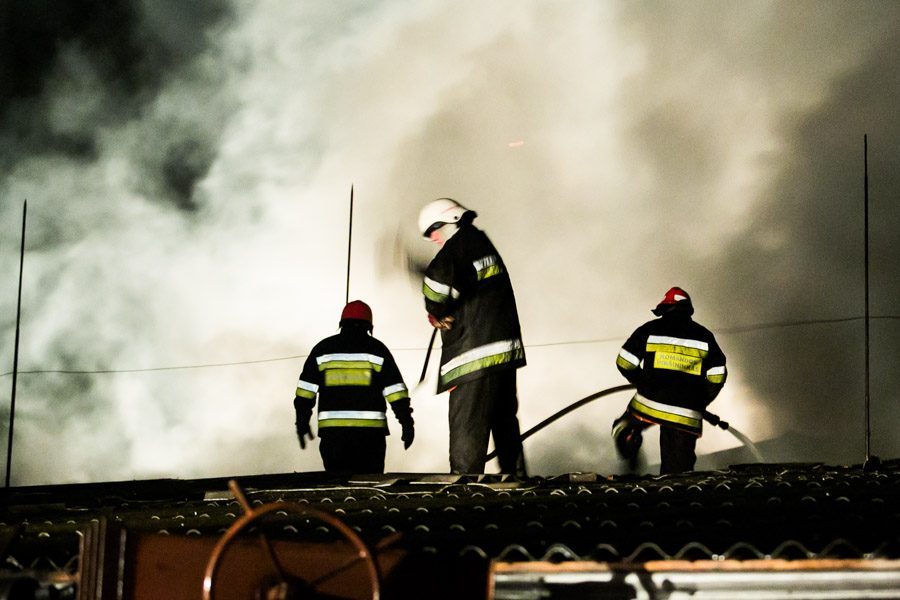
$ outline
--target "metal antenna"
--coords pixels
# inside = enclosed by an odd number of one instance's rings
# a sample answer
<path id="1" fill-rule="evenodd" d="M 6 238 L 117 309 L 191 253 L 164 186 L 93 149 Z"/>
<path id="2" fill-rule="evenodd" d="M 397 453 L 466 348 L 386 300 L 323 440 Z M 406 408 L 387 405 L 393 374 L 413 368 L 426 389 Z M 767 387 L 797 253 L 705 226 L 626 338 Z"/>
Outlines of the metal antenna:
<path id="1" fill-rule="evenodd" d="M 23 267 L 24 263 L 25 235 L 27 208 L 27 198 L 23 204 L 23 214 L 20 259 L 20 269 L 18 287 L 18 292 L 14 354 L 10 411 L 8 434 L 8 443 L 6 469 L 5 487 L 10 488 L 12 456 L 16 394 L 18 363 L 18 354 L 20 334 L 20 321 Z"/>
<path id="2" fill-rule="evenodd" d="M 864 254 L 865 300 L 865 419 L 865 444 L 866 460 L 864 466 L 865 470 L 876 469 L 880 462 L 877 457 L 873 457 L 871 453 L 870 387 L 870 329 L 869 284 L 869 200 L 867 135 L 864 135 L 864 231 L 865 245 Z"/>
<path id="3" fill-rule="evenodd" d="M 348 242 L 347 259 L 347 269 L 345 291 L 345 306 L 349 301 L 350 269 L 351 261 L 352 234 L 353 214 L 354 186 L 351 183 L 349 218 Z"/>

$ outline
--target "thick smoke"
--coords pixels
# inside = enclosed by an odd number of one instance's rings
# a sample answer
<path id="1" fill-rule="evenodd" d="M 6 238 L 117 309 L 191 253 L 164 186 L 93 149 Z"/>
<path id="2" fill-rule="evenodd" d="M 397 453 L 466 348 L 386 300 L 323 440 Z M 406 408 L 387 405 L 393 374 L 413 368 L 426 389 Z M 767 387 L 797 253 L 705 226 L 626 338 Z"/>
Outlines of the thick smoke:
<path id="1" fill-rule="evenodd" d="M 627 3 L 619 11 L 583 10 L 575 23 L 561 7 L 543 6 L 464 57 L 471 75 L 443 91 L 441 106 L 402 146 L 393 181 L 411 215 L 424 199 L 448 194 L 476 208 L 510 264 L 522 307 L 526 344 L 558 340 L 625 338 L 671 284 L 685 285 L 695 296 L 699 320 L 717 331 L 731 359 L 732 379 L 713 408 L 758 440 L 787 434 L 786 442 L 768 444 L 770 460 L 861 461 L 862 353 L 861 322 L 729 332 L 747 326 L 861 315 L 861 141 L 864 130 L 883 130 L 881 178 L 898 158 L 890 106 L 898 91 L 890 57 L 897 31 L 896 6 L 880 4 L 874 14 L 841 5 L 816 5 L 806 12 L 775 3 L 664 5 Z M 550 359 L 547 348 L 532 348 L 523 397 L 523 421 L 528 425 L 590 391 L 622 382 L 610 365 L 616 344 L 570 345 Z M 533 446 L 532 465 L 543 471 L 589 468 L 616 470 L 607 436 L 609 424 L 624 402 L 610 400 L 605 413 L 591 415 L 593 436 L 553 437 Z M 873 331 L 873 406 L 888 407 L 892 398 L 874 390 L 892 390 L 890 356 L 896 355 L 896 325 L 880 320 Z M 896 209 L 883 200 L 873 253 L 886 257 L 896 244 Z M 885 418 L 874 411 L 876 451 L 896 452 Z M 873 257 L 873 273 L 881 282 L 873 295 L 890 298 L 891 267 Z M 700 447 L 703 452 L 735 442 L 727 434 L 710 430 Z M 512 151 L 505 142 L 522 138 L 526 144 Z M 887 181 L 880 197 L 892 196 Z"/>
<path id="2" fill-rule="evenodd" d="M 141 343 L 170 344 L 157 304 L 159 274 L 169 253 L 165 247 L 182 237 L 187 221 L 204 203 L 197 186 L 213 163 L 218 122 L 227 110 L 227 98 L 204 98 L 204 92 L 217 84 L 220 76 L 197 61 L 209 48 L 209 37 L 230 13 L 224 3 L 130 2 L 21 2 L 13 0 L 0 4 L 3 50 L 0 54 L 0 193 L 4 224 L 21 222 L 21 200 L 29 199 L 20 367 L 78 371 L 122 368 L 130 360 L 141 367 Z M 135 432 L 122 422 L 121 408 L 135 392 L 114 379 L 82 374 L 23 375 L 19 382 L 15 482 L 82 480 L 106 476 L 128 476 L 143 469 L 126 464 L 133 456 Z M 18 228 L 6 226 L 3 241 L 5 288 L 14 290 L 19 244 Z M 11 365 L 15 297 L 3 294 L 4 331 L 11 333 L 3 349 L 4 364 Z M 165 398 L 148 400 L 165 405 Z"/>
<path id="3" fill-rule="evenodd" d="M 186 477 L 321 469 L 315 448 L 298 452 L 289 397 L 305 353 L 317 339 L 334 332 L 345 291 L 349 187 L 356 185 L 350 297 L 366 299 L 375 311 L 375 334 L 393 348 L 409 385 L 418 378 L 428 334 L 416 279 L 406 274 L 407 254 L 422 262 L 434 252 L 415 232 L 415 215 L 423 202 L 447 194 L 471 206 L 511 267 L 530 361 L 519 377 L 523 430 L 586 394 L 624 382 L 613 367 L 616 349 L 670 285 L 684 285 L 695 298 L 698 320 L 715 330 L 730 360 L 731 379 L 713 408 L 758 441 L 787 434 L 798 444 L 770 448 L 772 460 L 856 461 L 861 457 L 862 321 L 755 329 L 760 324 L 862 316 L 862 133 L 870 134 L 873 315 L 894 314 L 897 180 L 897 4 L 678 3 L 284 2 L 0 2 L 0 160 L 2 365 L 12 362 L 21 201 L 27 197 L 29 211 L 13 482 L 22 484 L 165 476 Z M 525 443 L 532 472 L 617 471 L 608 429 L 628 397 L 606 398 Z M 892 398 L 899 335 L 895 319 L 872 322 L 872 392 L 875 453 L 896 455 Z M 387 468 L 397 471 L 446 471 L 446 398 L 415 398 L 419 435 L 408 453 L 389 438 Z M 736 445 L 728 434 L 710 430 L 699 443 L 702 454 Z M 146 369 L 219 363 L 250 364 L 157 371 Z M 116 373 L 26 373 L 30 369 Z"/>
<path id="4" fill-rule="evenodd" d="M 893 407 L 897 399 L 898 313 L 894 300 L 900 292 L 896 266 L 900 221 L 897 205 L 900 117 L 894 107 L 900 97 L 900 76 L 890 65 L 900 50 L 900 28 L 896 28 L 857 69 L 833 81 L 820 105 L 808 113 L 784 119 L 778 131 L 785 143 L 781 168 L 763 194 L 764 201 L 747 217 L 744 233 L 730 243 L 719 268 L 728 275 L 716 299 L 721 306 L 735 306 L 742 322 L 790 322 L 863 316 L 865 311 L 864 238 L 864 134 L 868 134 L 870 293 L 870 359 L 872 452 L 892 457 L 900 452 L 896 432 L 900 419 Z M 847 322 L 808 325 L 744 334 L 734 341 L 750 384 L 764 398 L 771 399 L 770 407 L 781 432 L 807 443 L 797 449 L 791 444 L 781 450 L 783 459 L 859 462 L 865 457 L 865 353 L 864 322 L 859 319 Z"/>
<path id="5" fill-rule="evenodd" d="M 202 33 L 223 19 L 227 13 L 225 6 L 217 1 L 198 3 L 117 1 L 60 3 L 45 1 L 31 2 L 4 0 L 0 8 L 3 35 L 0 39 L 0 123 L 3 127 L 0 142 L 0 163 L 7 174 L 19 164 L 32 158 L 62 159 L 89 164 L 96 161 L 101 150 L 104 130 L 140 116 L 174 77 L 189 75 L 186 66 L 207 46 Z M 184 176 L 174 175 L 183 189 Z"/>

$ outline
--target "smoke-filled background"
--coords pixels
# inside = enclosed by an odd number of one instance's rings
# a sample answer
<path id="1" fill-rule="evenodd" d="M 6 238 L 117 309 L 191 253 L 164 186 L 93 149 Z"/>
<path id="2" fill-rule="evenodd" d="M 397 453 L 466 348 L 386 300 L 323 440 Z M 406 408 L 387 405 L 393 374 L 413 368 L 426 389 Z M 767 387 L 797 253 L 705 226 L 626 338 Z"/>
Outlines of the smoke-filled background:
<path id="1" fill-rule="evenodd" d="M 12 476 L 13 485 L 321 470 L 316 446 L 300 452 L 293 430 L 292 394 L 305 355 L 316 341 L 335 332 L 345 296 L 350 186 L 355 192 L 349 295 L 373 306 L 376 336 L 392 348 L 410 388 L 418 379 L 429 334 L 416 277 L 407 273 L 407 259 L 429 260 L 435 249 L 418 237 L 414 220 L 423 203 L 447 195 L 480 212 L 478 221 L 505 256 L 517 294 L 529 364 L 518 373 L 523 431 L 580 397 L 624 382 L 613 367 L 617 349 L 671 285 L 683 286 L 694 296 L 697 320 L 714 330 L 729 359 L 730 379 L 712 408 L 758 443 L 768 460 L 855 464 L 865 460 L 864 134 L 869 135 L 871 452 L 884 458 L 900 457 L 898 274 L 900 146 L 900 5 L 895 2 L 349 2 L 117 0 L 0 0 L 0 366 L 1 440 L 8 434 L 23 201 L 28 202 Z M 528 439 L 525 449 L 532 474 L 620 470 L 608 432 L 629 397 L 622 393 L 597 402 Z M 388 471 L 447 472 L 446 396 L 415 396 L 417 442 L 405 453 L 396 434 L 389 439 Z M 700 465 L 717 466 L 738 441 L 710 427 L 698 445 Z M 648 464 L 659 459 L 652 434 L 646 442 Z"/>

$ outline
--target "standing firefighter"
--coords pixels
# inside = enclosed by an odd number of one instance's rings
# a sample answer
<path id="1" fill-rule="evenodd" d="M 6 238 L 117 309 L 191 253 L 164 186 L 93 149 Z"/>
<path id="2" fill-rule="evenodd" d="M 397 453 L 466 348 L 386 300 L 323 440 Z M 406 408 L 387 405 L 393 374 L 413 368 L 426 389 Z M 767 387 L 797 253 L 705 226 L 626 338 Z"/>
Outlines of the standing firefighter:
<path id="1" fill-rule="evenodd" d="M 498 456 L 501 472 L 525 476 L 525 467 L 517 415 L 516 369 L 525 365 L 525 355 L 513 291 L 507 270 L 499 254 L 486 235 L 471 223 L 478 215 L 450 198 L 441 198 L 426 205 L 419 214 L 419 229 L 424 237 L 441 247 L 425 271 L 423 291 L 429 322 L 441 331 L 442 347 L 438 392 L 449 391 L 449 450 L 451 471 L 458 473 L 483 473 L 489 438 L 492 433 Z"/>
<path id="2" fill-rule="evenodd" d="M 637 389 L 624 414 L 613 423 L 612 433 L 619 455 L 634 465 L 642 440 L 642 431 L 653 424 L 660 425 L 661 474 L 685 472 L 693 469 L 696 459 L 695 449 L 697 440 L 702 434 L 702 412 L 720 391 L 726 380 L 726 360 L 712 333 L 690 318 L 694 311 L 689 294 L 679 287 L 672 287 L 652 312 L 659 317 L 640 326 L 627 340 L 618 355 L 616 363 L 619 370 Z"/>
<path id="3" fill-rule="evenodd" d="M 405 448 L 409 448 L 414 438 L 414 424 L 408 391 L 393 357 L 385 345 L 371 335 L 373 325 L 371 308 L 365 303 L 357 300 L 346 304 L 341 315 L 339 333 L 317 343 L 306 360 L 297 385 L 294 405 L 296 412 L 296 430 L 301 448 L 306 449 L 306 437 L 313 439 L 310 422 L 317 393 L 319 397 L 318 426 L 321 454 L 326 471 L 349 473 L 383 473 L 388 431 L 386 409 L 389 403 L 402 428 L 401 438 Z"/>

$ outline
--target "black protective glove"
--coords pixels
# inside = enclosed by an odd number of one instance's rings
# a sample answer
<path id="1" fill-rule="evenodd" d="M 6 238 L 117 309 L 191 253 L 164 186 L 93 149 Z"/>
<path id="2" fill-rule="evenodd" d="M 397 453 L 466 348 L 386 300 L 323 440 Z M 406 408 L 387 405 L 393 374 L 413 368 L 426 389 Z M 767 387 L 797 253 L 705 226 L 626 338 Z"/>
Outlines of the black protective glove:
<path id="1" fill-rule="evenodd" d="M 310 424 L 311 414 L 304 411 L 302 414 L 298 412 L 295 425 L 297 434 L 301 449 L 306 449 L 306 438 L 308 438 L 311 442 L 315 437 L 311 430 Z"/>
<path id="2" fill-rule="evenodd" d="M 410 415 L 400 419 L 400 424 L 402 428 L 401 439 L 404 444 L 404 449 L 408 449 L 413 443 L 415 435 L 414 420 Z"/>

